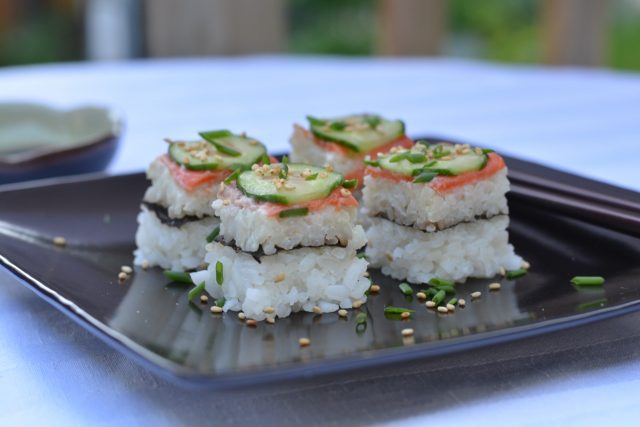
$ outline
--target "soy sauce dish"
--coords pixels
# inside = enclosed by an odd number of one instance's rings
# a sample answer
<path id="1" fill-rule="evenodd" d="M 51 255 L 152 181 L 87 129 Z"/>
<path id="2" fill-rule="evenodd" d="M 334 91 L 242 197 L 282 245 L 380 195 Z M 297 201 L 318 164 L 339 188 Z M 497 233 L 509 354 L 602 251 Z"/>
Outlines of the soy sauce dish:
<path id="1" fill-rule="evenodd" d="M 23 103 L 2 103 L 0 107 L 0 184 L 58 176 L 79 174 L 100 171 L 106 168 L 116 152 L 122 130 L 122 119 L 113 109 L 96 106 L 86 106 L 65 110 L 58 109 L 39 104 Z"/>

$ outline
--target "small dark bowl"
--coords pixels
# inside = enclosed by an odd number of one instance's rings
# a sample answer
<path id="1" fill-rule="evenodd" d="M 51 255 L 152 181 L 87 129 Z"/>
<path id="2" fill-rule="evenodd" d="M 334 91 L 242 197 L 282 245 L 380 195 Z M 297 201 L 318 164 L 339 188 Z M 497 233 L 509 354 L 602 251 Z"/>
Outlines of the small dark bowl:
<path id="1" fill-rule="evenodd" d="M 107 108 L 91 106 L 77 108 L 70 110 L 59 110 L 38 104 L 18 103 L 0 104 L 0 184 L 59 176 L 80 174 L 104 170 L 115 154 L 120 140 L 122 128 L 122 119 L 116 112 Z"/>

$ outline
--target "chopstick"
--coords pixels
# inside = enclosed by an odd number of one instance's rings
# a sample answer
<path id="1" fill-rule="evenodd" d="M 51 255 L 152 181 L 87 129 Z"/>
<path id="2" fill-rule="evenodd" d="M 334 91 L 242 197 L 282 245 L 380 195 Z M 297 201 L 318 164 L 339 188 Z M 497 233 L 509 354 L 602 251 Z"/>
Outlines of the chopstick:
<path id="1" fill-rule="evenodd" d="M 543 191 L 580 199 L 590 203 L 595 203 L 601 205 L 605 205 L 617 209 L 622 209 L 634 212 L 640 215 L 640 204 L 629 200 L 616 198 L 602 193 L 587 190 L 548 179 L 538 175 L 534 175 L 518 170 L 509 169 L 508 175 L 511 182 L 515 184 L 520 184 L 529 187 L 535 187 Z"/>

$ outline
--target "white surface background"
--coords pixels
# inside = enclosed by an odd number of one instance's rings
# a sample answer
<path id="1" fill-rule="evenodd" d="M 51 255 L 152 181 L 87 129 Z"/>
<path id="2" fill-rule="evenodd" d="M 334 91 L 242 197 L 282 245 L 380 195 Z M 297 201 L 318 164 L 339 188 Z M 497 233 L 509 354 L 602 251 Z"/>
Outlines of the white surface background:
<path id="1" fill-rule="evenodd" d="M 223 128 L 247 132 L 263 140 L 273 151 L 286 150 L 292 121 L 302 122 L 307 112 L 318 116 L 367 111 L 404 119 L 410 135 L 430 134 L 449 136 L 494 147 L 501 151 L 640 191 L 640 76 L 596 70 L 530 68 L 448 60 L 407 59 L 403 60 L 267 57 L 227 59 L 55 65 L 0 69 L 0 101 L 38 101 L 66 108 L 88 103 L 113 106 L 121 111 L 127 122 L 122 147 L 108 170 L 117 173 L 142 170 L 153 157 L 165 149 L 162 137 L 191 138 L 200 130 Z M 0 425 L 36 424 L 55 425 L 117 425 L 235 424 L 364 424 L 392 421 L 405 425 L 433 422 L 466 425 L 489 423 L 493 425 L 569 425 L 636 424 L 640 409 L 640 316 L 632 315 L 590 326 L 438 360 L 345 375 L 341 378 L 324 378 L 221 393 L 184 390 L 156 377 L 104 345 L 0 270 Z"/>

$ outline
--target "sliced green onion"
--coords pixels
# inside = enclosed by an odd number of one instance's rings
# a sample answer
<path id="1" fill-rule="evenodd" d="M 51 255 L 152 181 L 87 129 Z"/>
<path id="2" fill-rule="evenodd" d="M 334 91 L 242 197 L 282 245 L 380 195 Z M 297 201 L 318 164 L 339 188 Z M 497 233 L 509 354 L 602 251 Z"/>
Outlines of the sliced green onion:
<path id="1" fill-rule="evenodd" d="M 216 226 L 213 231 L 206 237 L 206 241 L 209 243 L 210 243 L 215 240 L 218 236 L 220 232 L 220 226 Z"/>
<path id="2" fill-rule="evenodd" d="M 357 187 L 358 183 L 358 180 L 356 179 L 350 179 L 352 180 L 347 180 L 343 181 L 342 185 L 344 188 L 351 189 Z"/>
<path id="3" fill-rule="evenodd" d="M 318 175 L 318 173 L 317 173 L 309 175 L 304 179 L 307 181 L 311 181 L 317 179 Z"/>
<path id="4" fill-rule="evenodd" d="M 283 179 L 287 179 L 288 175 L 288 157 L 285 155 L 282 160 L 282 168 L 279 174 L 279 177 Z"/>
<path id="5" fill-rule="evenodd" d="M 364 161 L 363 159 L 364 164 L 370 166 L 378 167 L 380 164 L 378 160 L 369 160 L 365 159 Z"/>
<path id="6" fill-rule="evenodd" d="M 222 286 L 224 278 L 223 273 L 223 264 L 221 261 L 217 261 L 215 266 L 216 276 L 216 281 L 219 286 Z"/>
<path id="7" fill-rule="evenodd" d="M 266 153 L 264 154 L 263 154 L 261 158 L 261 162 L 266 165 L 270 165 L 271 164 L 271 160 L 268 154 Z"/>
<path id="8" fill-rule="evenodd" d="M 403 312 L 407 312 L 412 313 L 416 310 L 400 307 L 392 306 L 388 306 L 384 308 L 384 313 L 387 314 L 402 314 Z"/>
<path id="9" fill-rule="evenodd" d="M 368 259 L 368 258 L 365 253 L 366 252 L 360 252 L 356 254 L 356 257 L 362 259 Z"/>
<path id="10" fill-rule="evenodd" d="M 164 276 L 174 282 L 189 284 L 192 284 L 193 282 L 189 274 L 184 272 L 166 270 L 166 271 L 163 272 Z"/>
<path id="11" fill-rule="evenodd" d="M 438 174 L 434 172 L 421 172 L 418 176 L 414 178 L 413 183 L 424 183 L 431 182 Z"/>
<path id="12" fill-rule="evenodd" d="M 454 282 L 443 279 L 437 278 L 431 278 L 428 283 L 433 286 L 437 287 L 446 286 L 452 287 L 455 285 Z"/>
<path id="13" fill-rule="evenodd" d="M 205 287 L 205 282 L 203 281 L 198 285 L 190 290 L 188 293 L 188 301 L 191 301 L 203 292 Z"/>
<path id="14" fill-rule="evenodd" d="M 347 126 L 348 125 L 344 122 L 340 121 L 335 121 L 337 122 L 333 122 L 328 126 L 333 130 L 340 131 L 344 130 Z"/>
<path id="15" fill-rule="evenodd" d="M 485 149 L 487 148 L 483 149 L 482 148 L 482 153 L 485 154 L 493 153 L 495 151 L 491 149 Z"/>
<path id="16" fill-rule="evenodd" d="M 444 290 L 440 290 L 433 296 L 432 301 L 437 305 L 441 304 L 444 299 L 446 295 L 446 293 Z"/>
<path id="17" fill-rule="evenodd" d="M 358 313 L 355 319 L 356 323 L 360 324 L 362 323 L 366 323 L 367 321 L 367 315 L 365 312 L 362 312 Z"/>
<path id="18" fill-rule="evenodd" d="M 205 131 L 199 132 L 199 135 L 204 139 L 208 141 L 212 139 L 215 139 L 224 137 L 228 137 L 234 135 L 228 130 L 215 130 L 211 131 Z"/>
<path id="19" fill-rule="evenodd" d="M 429 288 L 425 290 L 420 291 L 426 294 L 427 296 L 432 297 L 439 291 L 435 288 Z"/>
<path id="20" fill-rule="evenodd" d="M 219 152 L 234 157 L 238 157 L 242 155 L 242 153 L 236 150 L 219 143 L 216 139 L 224 137 L 232 136 L 231 132 L 227 130 L 219 130 L 213 131 L 199 132 L 199 135 L 207 141 L 213 144 Z"/>
<path id="21" fill-rule="evenodd" d="M 527 270 L 522 268 L 519 268 L 521 269 L 507 271 L 505 275 L 507 279 L 513 279 L 521 277 L 527 274 Z"/>
<path id="22" fill-rule="evenodd" d="M 442 285 L 438 287 L 436 287 L 436 290 L 442 290 L 449 294 L 455 294 L 456 292 L 455 288 L 452 286 Z"/>
<path id="23" fill-rule="evenodd" d="M 409 152 L 406 157 L 407 160 L 411 163 L 422 163 L 426 161 L 427 159 L 425 155 L 421 153 Z"/>
<path id="24" fill-rule="evenodd" d="M 278 216 L 281 218 L 287 218 L 291 217 L 306 216 L 310 210 L 306 207 L 301 207 L 299 208 L 295 208 L 284 210 L 279 212 Z"/>
<path id="25" fill-rule="evenodd" d="M 226 184 L 230 184 L 231 182 L 236 180 L 241 173 L 246 169 L 242 168 L 238 168 L 232 172 L 228 177 L 224 179 L 224 183 Z"/>
<path id="26" fill-rule="evenodd" d="M 598 276 L 576 276 L 571 279 L 571 283 L 578 286 L 601 286 L 605 281 L 604 277 Z"/>
<path id="27" fill-rule="evenodd" d="M 413 295 L 413 290 L 411 286 L 407 283 L 404 282 L 400 284 L 399 287 L 401 291 L 404 295 Z"/>
<path id="28" fill-rule="evenodd" d="M 447 304 L 450 304 L 455 305 L 458 301 L 459 300 L 455 297 L 454 297 L 450 299 Z"/>
<path id="29" fill-rule="evenodd" d="M 325 120 L 319 119 L 312 116 L 306 116 L 307 119 L 312 126 L 322 126 L 326 124 L 328 122 Z"/>
<path id="30" fill-rule="evenodd" d="M 364 117 L 364 121 L 368 124 L 370 128 L 374 129 L 375 128 L 381 123 L 381 119 L 379 116 L 371 115 L 365 115 Z"/>
<path id="31" fill-rule="evenodd" d="M 227 300 L 223 297 L 222 297 L 215 300 L 214 305 L 219 307 L 223 307 L 226 301 Z"/>

